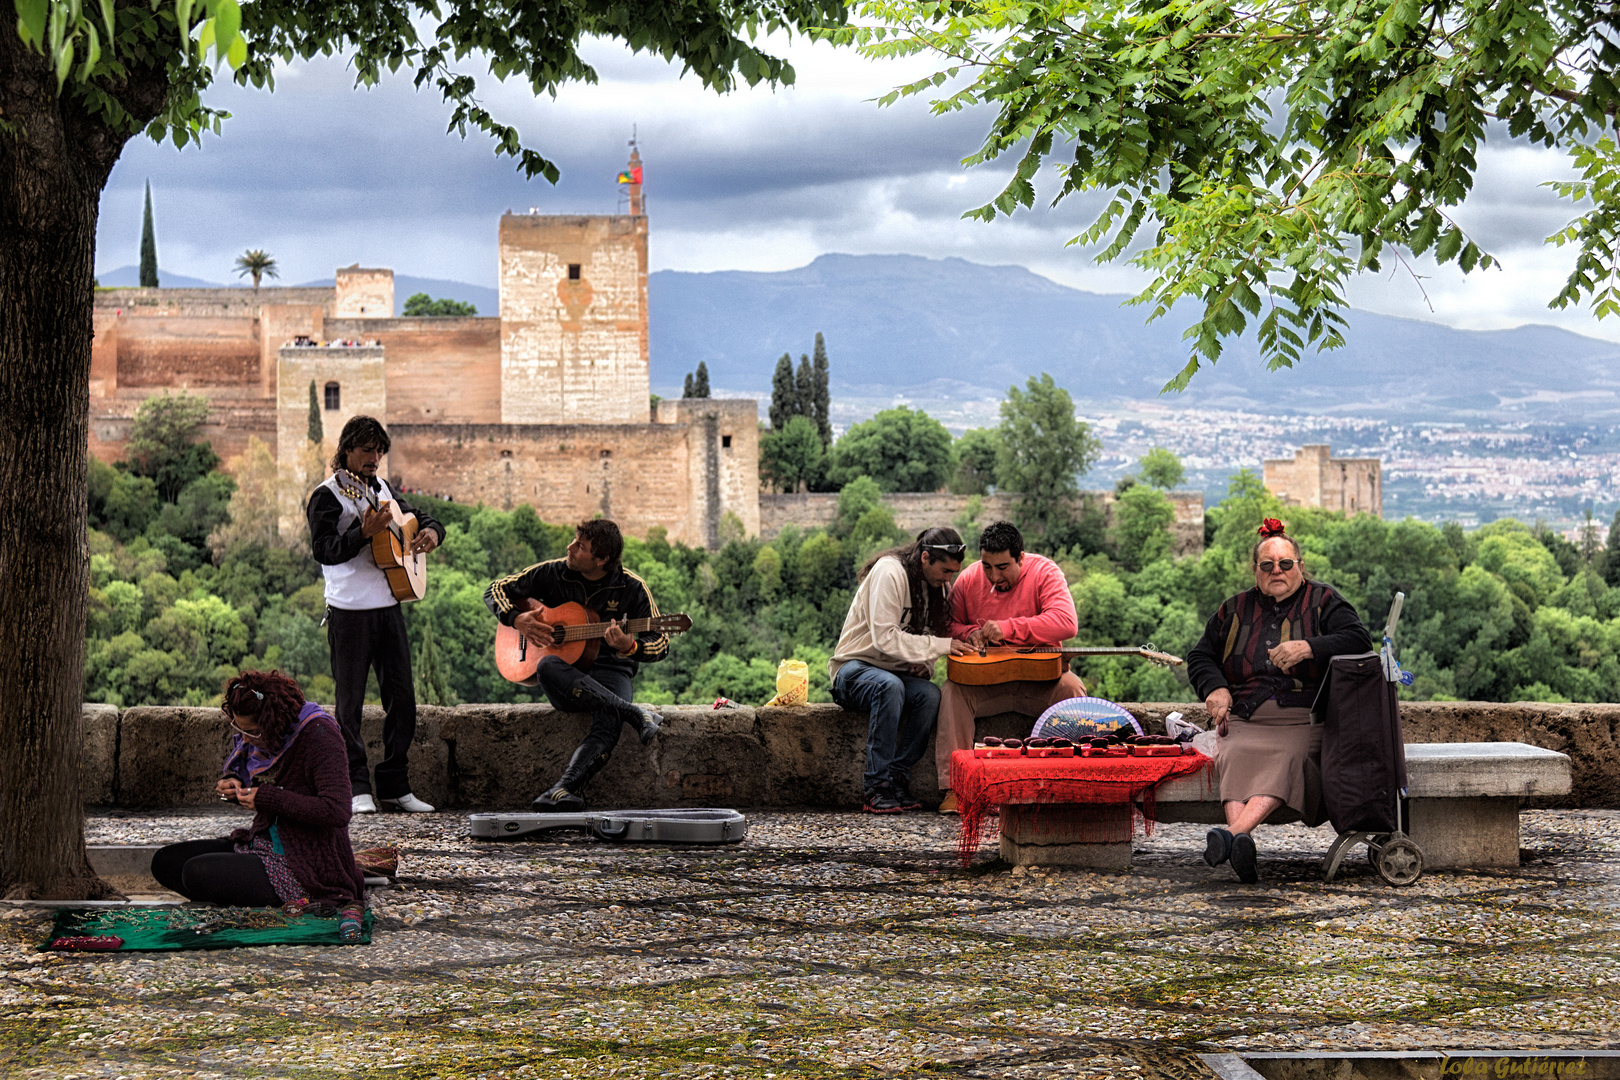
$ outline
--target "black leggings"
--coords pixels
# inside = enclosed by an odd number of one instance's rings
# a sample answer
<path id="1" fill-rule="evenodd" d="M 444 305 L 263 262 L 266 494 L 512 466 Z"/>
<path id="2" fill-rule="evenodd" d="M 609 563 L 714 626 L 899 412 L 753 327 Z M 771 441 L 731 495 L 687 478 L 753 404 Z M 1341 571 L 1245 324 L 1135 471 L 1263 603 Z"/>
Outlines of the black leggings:
<path id="1" fill-rule="evenodd" d="M 281 902 L 258 855 L 236 853 L 231 838 L 220 838 L 188 841 L 164 846 L 153 854 L 151 875 L 167 890 L 181 894 L 190 900 L 224 906 L 268 907 L 280 906 Z"/>

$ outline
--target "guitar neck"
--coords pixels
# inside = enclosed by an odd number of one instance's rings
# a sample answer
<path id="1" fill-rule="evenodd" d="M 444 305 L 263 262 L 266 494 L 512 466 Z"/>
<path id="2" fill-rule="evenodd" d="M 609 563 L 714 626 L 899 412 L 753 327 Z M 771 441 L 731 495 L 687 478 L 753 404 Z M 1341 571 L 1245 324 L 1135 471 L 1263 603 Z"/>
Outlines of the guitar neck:
<path id="1" fill-rule="evenodd" d="M 625 623 L 606 622 L 570 625 L 566 627 L 563 638 L 564 641 L 577 641 L 603 638 L 609 627 L 618 626 L 630 635 L 647 631 L 652 628 L 654 620 L 650 618 L 629 620 Z"/>

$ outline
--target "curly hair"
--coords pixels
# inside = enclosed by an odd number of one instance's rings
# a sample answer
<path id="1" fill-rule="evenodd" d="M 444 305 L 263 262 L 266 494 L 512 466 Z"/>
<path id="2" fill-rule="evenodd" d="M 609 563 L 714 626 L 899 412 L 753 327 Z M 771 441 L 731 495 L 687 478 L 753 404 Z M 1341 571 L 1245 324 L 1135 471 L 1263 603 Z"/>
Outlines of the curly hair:
<path id="1" fill-rule="evenodd" d="M 336 449 L 331 461 L 331 466 L 334 470 L 347 467 L 347 456 L 349 452 L 358 448 L 375 448 L 385 455 L 390 449 L 391 441 L 383 425 L 375 418 L 365 415 L 356 415 L 346 422 L 341 431 Z"/>
<path id="2" fill-rule="evenodd" d="M 590 547 L 593 557 L 606 561 L 605 569 L 609 573 L 616 573 L 620 567 L 624 545 L 622 534 L 615 522 L 599 518 L 580 522 L 576 527 L 576 534 Z"/>
<path id="3" fill-rule="evenodd" d="M 304 693 L 298 683 L 278 670 L 268 671 L 244 671 L 225 680 L 221 710 L 228 720 L 233 716 L 253 719 L 259 727 L 268 746 L 279 746 L 296 721 L 305 701 Z"/>

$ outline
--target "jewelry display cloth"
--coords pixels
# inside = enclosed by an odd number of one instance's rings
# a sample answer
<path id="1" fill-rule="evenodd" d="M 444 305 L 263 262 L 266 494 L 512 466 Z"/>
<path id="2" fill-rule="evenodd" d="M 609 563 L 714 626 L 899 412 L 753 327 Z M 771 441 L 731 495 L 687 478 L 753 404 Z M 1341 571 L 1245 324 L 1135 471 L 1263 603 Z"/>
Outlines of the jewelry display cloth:
<path id="1" fill-rule="evenodd" d="M 347 942 L 341 937 L 339 912 L 327 918 L 306 913 L 289 914 L 278 908 L 168 906 L 131 908 L 76 908 L 59 910 L 50 932 L 37 951 L 145 951 L 195 949 L 215 949 L 275 945 L 328 945 L 369 944 L 375 916 L 369 910 L 364 913 L 359 939 Z M 122 939 L 122 943 L 113 949 L 111 939 Z"/>
<path id="2" fill-rule="evenodd" d="M 1005 804 L 1131 806 L 1140 804 L 1144 830 L 1151 836 L 1155 789 L 1166 781 L 1203 773 L 1211 794 L 1213 790 L 1212 759 L 1202 754 L 1156 757 L 1008 757 L 978 758 L 968 749 L 951 754 L 951 790 L 956 794 L 960 816 L 958 855 L 965 868 L 984 839 L 992 809 Z M 1099 815 L 1094 825 L 1082 826 L 1073 843 L 1114 843 L 1130 841 L 1133 816 Z M 1061 827 L 1071 834 L 1075 827 L 1072 814 L 1063 815 Z"/>

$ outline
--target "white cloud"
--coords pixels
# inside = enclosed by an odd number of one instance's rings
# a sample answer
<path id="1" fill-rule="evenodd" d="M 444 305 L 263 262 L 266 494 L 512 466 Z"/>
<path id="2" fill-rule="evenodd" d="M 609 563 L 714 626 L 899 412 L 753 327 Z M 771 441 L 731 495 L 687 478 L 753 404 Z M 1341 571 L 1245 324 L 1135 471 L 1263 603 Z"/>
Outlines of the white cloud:
<path id="1" fill-rule="evenodd" d="M 959 161 L 978 148 L 991 119 L 983 110 L 934 117 L 921 99 L 880 110 L 871 99 L 934 68 L 927 58 L 879 64 L 822 43 L 774 41 L 798 71 L 795 86 L 746 88 L 721 98 L 662 61 L 601 42 L 584 49 L 601 82 L 563 87 L 556 98 L 535 98 L 524 84 L 484 80 L 483 100 L 564 170 L 559 186 L 523 179 L 482 134 L 445 134 L 449 111 L 432 88 L 417 93 L 403 76 L 368 91 L 352 89 L 353 74 L 341 60 L 301 64 L 282 70 L 275 94 L 222 86 L 209 100 L 233 113 L 222 136 L 183 153 L 139 139 L 128 146 L 103 196 L 97 265 L 104 270 L 138 261 L 142 183 L 153 180 L 161 264 L 169 271 L 217 281 L 230 280 L 232 260 L 249 246 L 267 249 L 277 258 L 286 284 L 330 276 L 334 267 L 358 261 L 420 276 L 495 284 L 497 217 L 507 208 L 602 214 L 620 209 L 620 190 L 613 182 L 634 124 L 645 160 L 654 270 L 787 269 L 827 252 L 957 255 L 980 262 L 1022 264 L 1063 283 L 1099 292 L 1135 293 L 1146 279 L 1127 266 L 1097 267 L 1090 252 L 1064 247 L 1088 222 L 1097 199 L 1073 199 L 985 224 L 960 215 L 994 196 L 1012 163 L 964 171 Z M 1540 243 L 1573 215 L 1538 183 L 1568 174 L 1561 154 L 1501 141 L 1482 147 L 1475 192 L 1457 219 L 1503 261 L 1503 270 L 1470 275 L 1419 263 L 1423 291 L 1400 269 L 1356 280 L 1349 293 L 1356 306 L 1477 329 L 1548 321 L 1580 332 L 1620 339 L 1620 325 L 1601 326 L 1585 311 L 1554 313 L 1544 308 L 1569 270 L 1572 254 Z"/>

